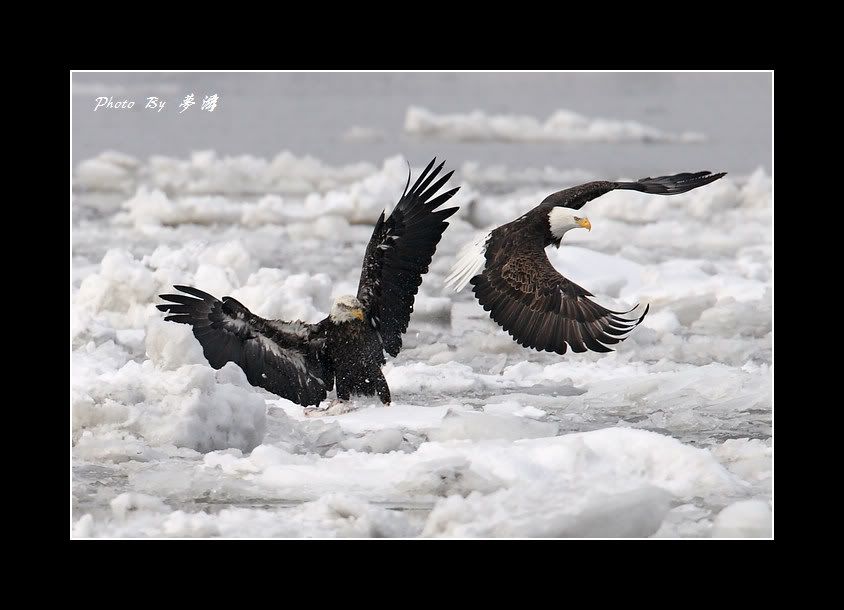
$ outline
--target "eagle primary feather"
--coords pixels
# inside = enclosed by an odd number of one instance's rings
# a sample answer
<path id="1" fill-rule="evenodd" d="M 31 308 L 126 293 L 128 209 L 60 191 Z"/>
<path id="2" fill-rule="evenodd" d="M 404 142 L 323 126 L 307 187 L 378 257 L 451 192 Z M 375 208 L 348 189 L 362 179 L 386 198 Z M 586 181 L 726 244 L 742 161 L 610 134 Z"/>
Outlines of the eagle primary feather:
<path id="1" fill-rule="evenodd" d="M 376 225 L 364 257 L 357 297 L 368 311 L 371 324 L 381 335 L 385 351 L 392 356 L 397 356 L 402 344 L 401 336 L 406 331 L 416 295 L 443 233 L 448 224 L 445 220 L 457 211 L 457 207 L 433 211 L 454 196 L 459 186 L 430 199 L 452 176 L 453 170 L 431 184 L 444 166 L 444 162 L 431 171 L 436 158 L 428 165 L 408 192 L 408 186 L 389 217 L 385 220 L 383 211 Z"/>
<path id="2" fill-rule="evenodd" d="M 329 378 L 331 366 L 321 352 L 320 341 L 324 342 L 324 329 L 318 324 L 310 325 L 297 321 L 267 320 L 255 315 L 232 297 L 224 297 L 222 301 L 194 287 L 175 285 L 176 289 L 191 296 L 176 294 L 159 295 L 174 304 L 157 305 L 158 309 L 169 313 L 165 320 L 192 325 L 194 334 L 202 346 L 204 355 L 213 367 L 219 369 L 228 362 L 235 362 L 245 373 L 249 382 L 297 403 L 305 405 L 318 404 L 333 386 L 333 377 Z"/>

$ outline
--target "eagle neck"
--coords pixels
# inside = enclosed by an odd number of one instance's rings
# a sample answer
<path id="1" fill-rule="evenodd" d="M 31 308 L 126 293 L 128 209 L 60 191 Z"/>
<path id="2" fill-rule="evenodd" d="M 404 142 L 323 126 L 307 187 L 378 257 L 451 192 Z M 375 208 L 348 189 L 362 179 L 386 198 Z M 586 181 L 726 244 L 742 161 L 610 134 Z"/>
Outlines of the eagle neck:
<path id="1" fill-rule="evenodd" d="M 565 231 L 556 234 L 552 228 L 553 221 L 552 217 L 553 211 L 557 208 L 550 208 L 544 215 L 542 228 L 544 241 L 544 248 L 553 245 L 559 248 L 563 237 L 565 233 Z"/>

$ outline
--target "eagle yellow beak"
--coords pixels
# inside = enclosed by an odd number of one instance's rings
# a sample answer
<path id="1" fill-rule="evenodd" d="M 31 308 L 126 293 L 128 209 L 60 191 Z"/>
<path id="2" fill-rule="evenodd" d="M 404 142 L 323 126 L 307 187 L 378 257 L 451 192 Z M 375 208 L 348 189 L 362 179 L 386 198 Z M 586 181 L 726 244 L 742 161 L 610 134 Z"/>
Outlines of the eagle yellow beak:
<path id="1" fill-rule="evenodd" d="M 588 218 L 583 218 L 578 222 L 579 226 L 585 228 L 590 231 L 591 231 L 591 224 Z"/>
<path id="2" fill-rule="evenodd" d="M 364 313 L 363 309 L 358 308 L 351 310 L 351 312 L 352 316 L 362 321 L 364 320 Z"/>

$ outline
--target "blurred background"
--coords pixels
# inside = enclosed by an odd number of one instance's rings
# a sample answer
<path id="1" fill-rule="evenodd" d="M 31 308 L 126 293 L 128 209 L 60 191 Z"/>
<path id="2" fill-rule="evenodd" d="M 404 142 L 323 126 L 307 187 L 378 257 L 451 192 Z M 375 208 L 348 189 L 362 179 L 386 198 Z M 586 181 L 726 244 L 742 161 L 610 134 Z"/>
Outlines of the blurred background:
<path id="1" fill-rule="evenodd" d="M 705 169 L 747 174 L 759 167 L 771 174 L 772 76 L 768 73 L 97 73 L 73 74 L 73 163 L 111 149 L 143 158 L 152 154 L 184 157 L 193 151 L 212 149 L 222 156 L 247 154 L 271 158 L 282 150 L 314 156 L 331 165 L 364 161 L 379 164 L 387 157 L 400 154 L 418 165 L 436 155 L 458 165 L 468 159 L 484 165 L 504 164 L 513 169 L 549 166 L 580 170 L 610 178 Z M 135 100 L 133 110 L 93 110 L 98 96 Z M 148 96 L 156 96 L 168 102 L 162 113 L 142 109 Z M 220 100 L 214 113 L 199 109 L 204 95 L 218 94 Z M 194 93 L 198 104 L 180 115 L 178 105 L 187 94 Z M 561 109 L 580 115 L 580 119 L 567 116 L 548 121 Z M 461 115 L 442 126 L 443 116 Z M 578 137 L 581 127 L 588 135 Z"/>

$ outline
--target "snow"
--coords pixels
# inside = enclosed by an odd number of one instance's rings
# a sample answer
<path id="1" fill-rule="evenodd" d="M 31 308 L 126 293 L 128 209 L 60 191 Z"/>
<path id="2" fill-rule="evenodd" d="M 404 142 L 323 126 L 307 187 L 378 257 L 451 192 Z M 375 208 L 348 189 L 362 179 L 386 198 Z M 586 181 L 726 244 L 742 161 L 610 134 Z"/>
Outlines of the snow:
<path id="1" fill-rule="evenodd" d="M 517 440 L 527 438 L 549 437 L 558 434 L 558 424 L 534 421 L 528 418 L 507 414 L 499 414 L 450 411 L 444 417 L 437 427 L 429 430 L 427 436 L 432 441 L 442 441 L 460 439 L 480 440 L 491 439 L 499 439 Z"/>
<path id="2" fill-rule="evenodd" d="M 539 439 L 424 442 L 415 451 L 384 453 L 343 449 L 330 456 L 291 454 L 278 446 L 265 444 L 254 449 L 248 457 L 238 450 L 212 451 L 196 464 L 182 464 L 181 482 L 175 488 L 195 486 L 194 494 L 212 483 L 216 493 L 242 486 L 241 492 L 267 501 L 298 500 L 300 510 L 336 495 L 366 499 L 360 506 L 403 503 L 432 506 L 425 520 L 423 536 L 647 536 L 655 533 L 674 502 L 687 502 L 699 496 L 713 502 L 726 502 L 744 492 L 749 485 L 723 467 L 709 450 L 691 448 L 673 438 L 641 430 L 612 428 Z M 181 478 L 170 473 L 164 486 L 160 478 L 129 475 L 142 501 L 119 496 L 111 502 L 112 513 L 118 512 L 115 506 L 135 505 L 164 513 L 162 503 L 147 498 L 153 489 L 176 498 L 174 482 Z M 113 535 L 113 527 L 149 527 L 150 515 L 117 516 L 114 513 L 94 520 L 85 527 L 96 535 Z M 193 522 L 213 524 L 218 517 L 192 516 Z M 347 524 L 323 524 L 333 529 Z M 342 535 L 340 530 L 323 535 Z M 166 520 L 158 526 L 169 527 Z"/>
<path id="3" fill-rule="evenodd" d="M 588 117 L 566 109 L 558 109 L 543 122 L 533 116 L 517 115 L 491 115 L 479 110 L 464 114 L 438 114 L 422 107 L 412 106 L 406 110 L 404 128 L 407 133 L 431 137 L 438 137 L 459 140 L 496 140 L 508 142 L 540 141 L 587 142 L 612 142 L 635 141 L 658 142 L 699 142 L 705 140 L 705 135 L 694 132 L 670 133 L 635 121 Z"/>
<path id="4" fill-rule="evenodd" d="M 654 487 L 645 487 L 622 491 L 617 487 L 610 493 L 596 492 L 597 485 L 591 484 L 580 489 L 573 488 L 564 482 L 544 481 L 518 485 L 506 490 L 485 495 L 475 495 L 467 499 L 452 495 L 434 508 L 423 532 L 423 536 L 452 537 L 648 537 L 656 532 L 670 506 L 670 494 Z"/>
<path id="5" fill-rule="evenodd" d="M 337 167 L 330 166 L 311 156 L 299 157 L 286 150 L 269 160 L 248 155 L 218 157 L 214 150 L 195 151 L 187 160 L 158 155 L 151 156 L 145 164 L 132 157 L 115 151 L 107 151 L 94 158 L 82 161 L 75 167 L 74 188 L 89 190 L 114 190 L 127 192 L 143 185 L 169 192 L 196 194 L 213 193 L 237 194 L 294 193 L 303 194 L 327 190 L 351 183 L 372 173 L 374 169 L 369 163 L 358 163 Z"/>
<path id="6" fill-rule="evenodd" d="M 514 186 L 519 187 L 541 185 L 550 185 L 553 190 L 557 190 L 567 185 L 572 186 L 598 179 L 594 174 L 581 169 L 561 170 L 552 166 L 547 166 L 540 168 L 528 168 L 516 170 L 509 168 L 505 165 L 482 165 L 477 162 L 468 161 L 463 163 L 460 170 L 462 176 L 473 185 L 483 187 L 486 191 L 491 188 L 512 190 Z"/>
<path id="7" fill-rule="evenodd" d="M 770 508 L 767 502 L 762 500 L 744 500 L 732 504 L 722 510 L 716 517 L 713 528 L 713 537 L 726 538 L 772 538 L 772 516 Z"/>
<path id="8" fill-rule="evenodd" d="M 614 352 L 559 355 L 523 349 L 489 319 L 467 290 L 454 294 L 443 283 L 462 246 L 495 225 L 517 218 L 551 192 L 592 178 L 635 179 L 642 176 L 592 176 L 577 168 L 516 169 L 467 161 L 448 186 L 463 186 L 451 202 L 462 207 L 452 219 L 420 288 L 401 354 L 383 367 L 394 403 L 357 398 L 345 414 L 306 415 L 303 408 L 249 384 L 239 367 L 210 368 L 188 326 L 165 321 L 154 305 L 177 284 L 193 285 L 220 298 L 230 294 L 262 317 L 315 322 L 326 316 L 336 295 L 356 293 L 362 254 L 380 212 L 394 205 L 408 178 L 405 158 L 336 167 L 285 152 L 271 159 L 196 153 L 185 159 L 158 157 L 142 160 L 109 151 L 74 168 L 71 421 L 73 464 L 73 537 L 648 537 L 770 537 L 772 530 L 772 181 L 761 169 L 745 176 L 730 175 L 704 188 L 670 198 L 615 191 L 585 206 L 593 231 L 569 231 L 561 248 L 546 250 L 553 265 L 611 310 L 651 304 L 644 322 Z M 640 132 L 629 126 L 600 131 L 588 119 L 584 130 L 626 139 Z M 482 115 L 480 135 L 491 137 L 492 116 Z"/>
<path id="9" fill-rule="evenodd" d="M 131 156 L 114 151 L 107 151 L 94 158 L 85 160 L 77 165 L 73 183 L 81 187 L 94 187 L 99 190 L 128 192 L 134 186 L 139 166 L 138 160 Z"/>

